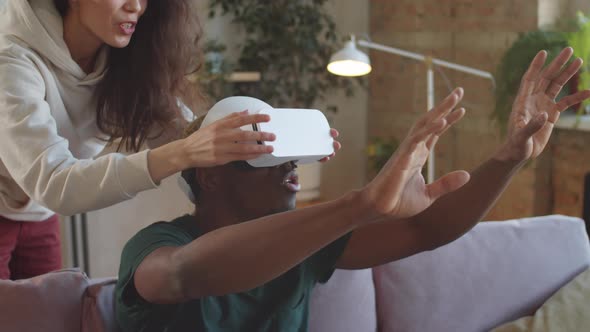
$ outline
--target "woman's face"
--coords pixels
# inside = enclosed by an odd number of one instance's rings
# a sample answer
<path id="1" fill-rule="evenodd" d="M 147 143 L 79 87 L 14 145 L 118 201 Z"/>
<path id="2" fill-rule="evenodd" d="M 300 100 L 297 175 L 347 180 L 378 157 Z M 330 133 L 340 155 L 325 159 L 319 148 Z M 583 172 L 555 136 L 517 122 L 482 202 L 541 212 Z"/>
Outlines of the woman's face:
<path id="1" fill-rule="evenodd" d="M 79 16 L 79 20 L 84 28 L 85 28 L 103 42 L 113 47 L 120 48 L 126 47 L 129 43 L 134 32 L 138 21 L 145 11 L 147 7 L 148 0 L 71 0 L 70 5 Z"/>

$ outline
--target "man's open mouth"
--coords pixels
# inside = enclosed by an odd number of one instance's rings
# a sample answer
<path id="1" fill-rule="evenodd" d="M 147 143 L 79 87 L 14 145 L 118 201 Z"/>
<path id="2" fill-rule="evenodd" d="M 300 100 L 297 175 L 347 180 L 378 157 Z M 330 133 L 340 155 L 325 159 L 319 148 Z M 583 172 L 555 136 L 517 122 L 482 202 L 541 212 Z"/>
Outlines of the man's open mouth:
<path id="1" fill-rule="evenodd" d="M 291 192 L 295 193 L 300 191 L 301 190 L 301 186 L 299 183 L 299 181 L 297 173 L 293 171 L 288 174 L 287 175 L 284 179 L 282 184 Z"/>

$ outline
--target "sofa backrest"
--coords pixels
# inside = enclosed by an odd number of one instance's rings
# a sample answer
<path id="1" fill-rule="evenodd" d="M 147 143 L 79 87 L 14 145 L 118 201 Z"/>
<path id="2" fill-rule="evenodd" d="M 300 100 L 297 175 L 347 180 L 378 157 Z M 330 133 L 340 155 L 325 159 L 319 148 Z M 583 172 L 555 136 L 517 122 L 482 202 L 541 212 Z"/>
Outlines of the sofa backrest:
<path id="1" fill-rule="evenodd" d="M 379 331 L 441 331 L 468 332 L 487 331 L 498 325 L 533 313 L 547 299 L 563 285 L 590 266 L 590 248 L 584 224 L 581 219 L 562 216 L 546 216 L 509 221 L 481 223 L 458 240 L 430 252 L 425 252 L 374 269 Z"/>
<path id="2" fill-rule="evenodd" d="M 376 332 L 376 321 L 375 292 L 372 269 L 364 270 L 336 270 L 328 283 L 316 286 L 312 294 L 310 302 L 309 332 L 328 332 L 332 331 L 345 332 Z"/>

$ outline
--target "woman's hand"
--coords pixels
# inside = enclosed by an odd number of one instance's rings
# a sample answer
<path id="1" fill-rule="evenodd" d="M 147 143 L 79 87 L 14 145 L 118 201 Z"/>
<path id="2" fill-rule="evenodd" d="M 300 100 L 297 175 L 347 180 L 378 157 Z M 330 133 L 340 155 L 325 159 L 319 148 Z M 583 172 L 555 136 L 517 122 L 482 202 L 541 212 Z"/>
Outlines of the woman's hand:
<path id="1" fill-rule="evenodd" d="M 339 135 L 339 133 L 337 130 L 332 128 L 330 131 L 330 135 L 334 138 L 333 149 L 334 147 L 334 153 L 333 153 L 329 156 L 325 157 L 318 161 L 322 162 L 326 162 L 330 160 L 331 158 L 335 156 L 336 152 L 340 150 L 341 148 L 341 144 L 339 141 L 335 140 Z"/>
<path id="2" fill-rule="evenodd" d="M 380 172 L 360 193 L 361 198 L 375 215 L 373 217 L 378 219 L 382 217 L 391 218 L 406 218 L 418 214 L 427 208 L 438 198 L 459 188 L 469 181 L 470 175 L 464 171 L 457 171 L 447 174 L 431 184 L 426 184 L 421 172 L 430 152 L 434 147 L 439 137 L 451 126 L 462 118 L 466 111 L 462 108 L 452 112 L 463 96 L 463 90 L 458 88 L 434 109 L 422 116 L 412 128 L 397 150 Z"/>
<path id="3" fill-rule="evenodd" d="M 273 151 L 273 147 L 255 143 L 262 141 L 275 141 L 275 134 L 265 132 L 245 131 L 240 129 L 241 126 L 271 121 L 269 115 L 261 114 L 254 114 L 250 115 L 246 112 L 234 113 L 213 123 L 206 127 L 198 130 L 186 138 L 182 140 L 182 150 L 186 158 L 187 168 L 192 167 L 208 167 L 222 165 L 232 161 L 254 159 L 262 155 Z"/>

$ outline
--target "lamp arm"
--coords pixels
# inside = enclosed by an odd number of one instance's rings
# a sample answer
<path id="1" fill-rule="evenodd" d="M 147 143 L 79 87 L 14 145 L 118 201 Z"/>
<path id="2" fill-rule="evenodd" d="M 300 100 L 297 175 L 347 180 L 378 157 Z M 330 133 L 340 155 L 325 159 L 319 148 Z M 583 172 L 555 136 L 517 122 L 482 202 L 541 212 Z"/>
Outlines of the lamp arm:
<path id="1" fill-rule="evenodd" d="M 357 43 L 360 46 L 381 51 L 424 62 L 427 61 L 428 57 L 424 55 L 395 48 L 376 43 L 363 40 L 358 40 Z M 494 82 L 494 78 L 491 73 L 474 68 L 450 62 L 435 58 L 432 58 L 432 63 L 439 66 L 444 67 L 480 77 L 489 79 Z"/>

